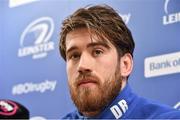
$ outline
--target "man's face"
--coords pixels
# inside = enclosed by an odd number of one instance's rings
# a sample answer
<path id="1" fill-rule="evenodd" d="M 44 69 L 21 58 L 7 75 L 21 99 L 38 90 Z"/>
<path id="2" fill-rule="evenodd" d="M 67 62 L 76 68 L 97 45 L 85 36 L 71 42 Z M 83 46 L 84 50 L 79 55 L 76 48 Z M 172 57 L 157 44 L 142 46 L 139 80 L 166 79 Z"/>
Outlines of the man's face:
<path id="1" fill-rule="evenodd" d="M 110 42 L 104 42 L 104 40 L 100 40 L 95 36 L 90 36 L 90 35 L 87 29 L 83 28 L 81 28 L 73 31 L 67 34 L 66 41 L 66 47 L 67 73 L 69 86 L 72 99 L 80 112 L 88 116 L 92 114 L 87 113 L 92 113 L 93 116 L 93 112 L 98 113 L 110 102 L 116 97 L 119 92 L 121 88 L 121 84 L 120 63 L 116 49 Z"/>

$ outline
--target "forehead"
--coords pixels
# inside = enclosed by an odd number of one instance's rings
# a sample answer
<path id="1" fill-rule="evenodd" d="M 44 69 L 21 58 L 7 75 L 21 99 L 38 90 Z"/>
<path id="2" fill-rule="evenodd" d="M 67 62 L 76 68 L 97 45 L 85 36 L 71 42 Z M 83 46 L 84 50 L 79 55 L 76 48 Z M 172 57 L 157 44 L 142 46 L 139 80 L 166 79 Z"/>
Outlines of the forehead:
<path id="1" fill-rule="evenodd" d="M 101 36 L 96 34 L 95 31 L 91 30 L 89 30 L 86 28 L 80 28 L 76 29 L 68 33 L 66 37 L 66 48 L 69 48 L 67 47 L 75 44 L 84 44 L 93 43 L 100 42 L 106 44 L 110 46 L 113 46 L 109 40 L 102 35 Z"/>
<path id="2" fill-rule="evenodd" d="M 66 43 L 71 42 L 69 41 L 74 40 L 85 37 L 89 37 L 90 35 L 89 31 L 87 29 L 83 28 L 80 28 L 73 30 L 68 33 L 66 37 Z"/>

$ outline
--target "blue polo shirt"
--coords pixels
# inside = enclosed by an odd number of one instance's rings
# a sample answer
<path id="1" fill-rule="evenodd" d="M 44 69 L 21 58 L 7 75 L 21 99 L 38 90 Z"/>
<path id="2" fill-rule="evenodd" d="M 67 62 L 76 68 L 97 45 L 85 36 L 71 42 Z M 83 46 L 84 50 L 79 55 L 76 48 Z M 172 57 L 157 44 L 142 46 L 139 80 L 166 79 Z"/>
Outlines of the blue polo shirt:
<path id="1" fill-rule="evenodd" d="M 77 110 L 73 112 L 66 115 L 63 119 L 180 119 L 180 111 L 172 108 L 168 106 L 160 104 L 156 102 L 148 100 L 144 98 L 140 97 L 134 93 L 132 91 L 128 83 L 126 86 L 111 103 L 106 107 L 105 107 L 99 115 L 89 118 L 80 114 Z"/>

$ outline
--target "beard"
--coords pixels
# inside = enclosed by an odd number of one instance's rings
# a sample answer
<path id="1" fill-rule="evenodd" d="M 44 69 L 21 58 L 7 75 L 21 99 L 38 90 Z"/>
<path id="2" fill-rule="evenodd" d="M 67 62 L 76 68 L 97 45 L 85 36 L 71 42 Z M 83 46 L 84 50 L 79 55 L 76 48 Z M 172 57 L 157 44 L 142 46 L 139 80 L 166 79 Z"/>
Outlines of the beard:
<path id="1" fill-rule="evenodd" d="M 96 87 L 92 89 L 93 88 L 87 87 L 79 87 L 75 84 L 77 83 L 75 81 L 74 84 L 71 84 L 69 83 L 71 97 L 74 103 L 80 112 L 81 113 L 88 113 L 97 111 L 99 112 L 95 114 L 97 114 L 103 110 L 119 93 L 121 89 L 122 85 L 122 77 L 119 72 L 120 69 L 117 66 L 116 69 L 115 74 L 108 78 L 102 83 L 101 82 L 96 76 L 92 75 L 88 75 L 87 77 L 95 78 L 96 80 Z M 85 75 L 82 76 L 86 77 Z"/>

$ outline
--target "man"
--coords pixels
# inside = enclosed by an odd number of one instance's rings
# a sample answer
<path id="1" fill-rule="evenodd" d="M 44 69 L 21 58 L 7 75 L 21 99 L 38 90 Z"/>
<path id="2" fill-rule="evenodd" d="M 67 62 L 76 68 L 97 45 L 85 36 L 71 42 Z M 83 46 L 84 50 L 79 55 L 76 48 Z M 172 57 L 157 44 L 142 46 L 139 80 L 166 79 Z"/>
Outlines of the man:
<path id="1" fill-rule="evenodd" d="M 135 45 L 131 33 L 124 23 L 121 18 L 112 7 L 106 6 L 107 5 L 101 6 L 96 5 L 88 8 L 82 8 L 78 10 L 65 20 L 64 20 L 61 32 L 60 45 L 60 51 L 61 55 L 67 63 L 67 74 L 71 97 L 73 101 L 77 108 L 77 111 L 70 113 L 63 118 L 68 119 L 84 119 L 88 118 L 93 119 L 107 119 L 144 118 L 180 118 L 180 112 L 169 107 L 152 102 L 138 96 L 132 92 L 130 87 L 128 83 L 128 77 L 132 71 L 133 65 L 133 52 Z"/>

